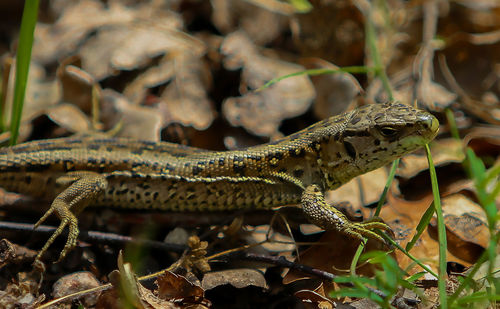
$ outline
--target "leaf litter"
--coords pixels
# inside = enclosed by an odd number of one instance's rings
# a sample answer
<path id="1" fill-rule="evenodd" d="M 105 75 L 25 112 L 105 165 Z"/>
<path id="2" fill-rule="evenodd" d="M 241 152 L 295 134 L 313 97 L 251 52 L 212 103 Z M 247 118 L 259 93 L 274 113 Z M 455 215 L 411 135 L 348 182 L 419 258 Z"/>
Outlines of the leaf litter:
<path id="1" fill-rule="evenodd" d="M 366 13 L 370 12 L 376 31 L 375 40 L 396 99 L 431 110 L 441 121 L 440 136 L 430 145 L 439 178 L 448 242 L 448 262 L 471 268 L 489 244 L 490 229 L 475 186 L 465 173 L 464 148 L 469 146 L 483 159 L 487 168 L 498 165 L 500 148 L 499 118 L 499 7 L 496 1 L 407 3 L 403 1 L 389 1 L 390 10 L 361 1 L 310 1 L 311 10 L 301 13 L 292 4 L 278 1 L 215 0 L 208 2 L 182 1 L 111 1 L 83 0 L 73 2 L 53 1 L 40 8 L 20 134 L 22 139 L 50 138 L 101 131 L 117 136 L 153 141 L 175 140 L 185 144 L 221 150 L 223 145 L 249 145 L 268 142 L 322 119 L 362 104 L 388 99 L 383 83 L 372 74 L 299 75 L 281 81 L 259 92 L 254 91 L 272 79 L 307 69 L 373 65 L 373 59 L 366 42 Z M 146 238 L 163 239 L 180 221 L 187 233 L 201 238 L 185 253 L 146 248 L 126 254 L 149 255 L 148 263 L 115 263 L 119 246 L 109 243 L 81 244 L 62 264 L 49 267 L 43 279 L 30 267 L 34 252 L 26 248 L 26 233 L 5 233 L 1 248 L 1 307 L 20 305 L 36 306 L 61 294 L 55 292 L 74 286 L 62 278 L 73 278 L 81 269 L 94 279 L 93 286 L 113 282 L 113 288 L 101 293 L 98 300 L 77 299 L 72 302 L 94 308 L 115 307 L 127 303 L 146 308 L 252 304 L 272 304 L 290 307 L 302 303 L 317 308 L 331 308 L 336 303 L 355 303 L 357 298 L 331 299 L 329 294 L 340 287 L 297 266 L 306 265 L 316 274 L 321 270 L 329 274 L 346 275 L 358 244 L 333 232 L 323 232 L 294 214 L 293 208 L 260 215 L 244 214 L 241 223 L 231 224 L 233 216 L 211 215 L 120 213 L 91 209 L 80 216 L 80 228 L 143 237 L 146 224 L 155 226 Z M 418 222 L 432 202 L 426 158 L 419 152 L 403 157 L 380 215 L 394 230 L 396 240 L 403 248 L 415 234 Z M 347 201 L 342 210 L 357 221 L 371 217 L 386 182 L 388 169 L 383 168 L 358 178 L 327 195 L 329 203 Z M 17 27 L 8 27 L 2 46 L 3 97 L 8 104 L 12 99 Z M 436 220 L 432 218 L 411 253 L 436 272 L 437 268 Z M 37 222 L 37 216 L 14 206 L 1 213 L 2 221 Z M 156 286 L 138 281 L 135 276 L 164 269 L 176 262 L 185 261 L 183 265 L 158 277 Z M 423 271 L 397 249 L 394 254 L 399 266 L 410 275 Z M 451 139 L 445 109 L 454 114 L 462 140 Z M 364 264 L 356 269 L 358 275 L 372 276 L 377 266 Z M 1 200 L 16 206 L 24 200 L 3 192 Z M 33 238 L 28 248 L 39 248 L 46 238 L 42 235 Z M 432 286 L 424 289 L 431 305 L 437 303 Z M 137 292 L 124 297 L 117 282 Z M 247 251 L 260 259 L 252 262 L 242 259 Z M 486 272 L 484 266 L 473 279 L 479 283 Z M 366 251 L 380 248 L 370 242 Z M 296 267 L 285 274 L 281 267 Z M 119 266 L 119 276 L 110 272 Z M 498 195 L 493 201 L 500 210 Z M 0 137 L 4 142 L 9 134 L 3 133 Z M 487 190 L 494 190 L 496 178 Z M 267 240 L 265 247 L 255 245 Z M 181 131 L 180 138 L 171 133 Z M 450 274 L 450 287 L 455 274 Z M 75 286 L 81 291 L 88 286 Z"/>

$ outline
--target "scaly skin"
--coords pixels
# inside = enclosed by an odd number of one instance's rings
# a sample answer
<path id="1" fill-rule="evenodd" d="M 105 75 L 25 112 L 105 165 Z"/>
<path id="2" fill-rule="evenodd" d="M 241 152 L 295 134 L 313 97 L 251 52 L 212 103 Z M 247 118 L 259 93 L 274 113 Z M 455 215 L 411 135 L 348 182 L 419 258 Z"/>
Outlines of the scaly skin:
<path id="1" fill-rule="evenodd" d="M 163 142 L 159 143 L 110 138 L 65 138 L 30 142 L 0 150 L 0 186 L 8 190 L 39 197 L 54 199 L 51 208 L 38 222 L 37 227 L 54 211 L 61 219 L 61 224 L 39 253 L 38 260 L 65 227 L 69 225 L 69 236 L 65 247 L 61 253 L 60 260 L 76 245 L 78 231 L 76 215 L 86 206 L 114 207 L 174 211 L 223 211 L 239 209 L 269 209 L 276 206 L 301 203 L 307 219 L 325 229 L 334 229 L 356 238 L 382 238 L 371 230 L 377 228 L 388 230 L 388 226 L 380 222 L 352 223 L 341 212 L 325 203 L 323 194 L 325 190 L 335 189 L 355 177 L 385 165 L 431 141 L 437 134 L 439 123 L 432 115 L 405 105 L 386 103 L 366 106 L 319 122 L 301 131 L 274 142 L 241 150 L 220 152 L 210 151 Z"/>

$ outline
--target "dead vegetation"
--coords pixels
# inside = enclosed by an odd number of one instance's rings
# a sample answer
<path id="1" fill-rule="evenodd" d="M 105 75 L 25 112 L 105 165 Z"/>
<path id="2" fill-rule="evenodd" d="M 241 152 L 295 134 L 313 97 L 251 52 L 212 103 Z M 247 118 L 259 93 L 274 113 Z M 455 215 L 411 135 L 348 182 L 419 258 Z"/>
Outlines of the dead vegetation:
<path id="1" fill-rule="evenodd" d="M 342 1 L 310 0 L 311 8 L 302 9 L 307 2 L 256 1 L 252 0 L 172 1 L 42 1 L 37 22 L 20 136 L 21 141 L 98 132 L 152 141 L 165 140 L 213 150 L 233 149 L 263 143 L 294 132 L 314 122 L 359 105 L 394 99 L 432 111 L 441 121 L 440 136 L 430 145 L 437 172 L 447 233 L 447 291 L 452 294 L 469 267 L 473 266 L 498 232 L 498 225 L 491 229 L 478 188 L 467 172 L 465 148 L 470 147 L 488 168 L 497 167 L 500 151 L 500 5 L 494 1 Z M 78 247 L 62 263 L 48 264 L 44 274 L 30 264 L 49 233 L 23 224 L 36 222 L 47 203 L 4 192 L 1 209 L 0 278 L 0 308 L 35 307 L 50 300 L 56 300 L 60 309 L 81 304 L 86 308 L 113 308 L 242 307 L 288 307 L 333 308 L 336 303 L 349 303 L 363 309 L 375 306 L 363 297 L 330 298 L 340 285 L 331 281 L 337 275 L 347 275 L 358 243 L 308 224 L 291 208 L 270 213 L 200 214 L 169 214 L 89 209 L 79 217 L 82 234 Z M 420 221 L 433 201 L 426 157 L 423 152 L 405 156 L 401 162 L 380 215 L 395 231 L 395 240 L 404 248 L 412 238 Z M 370 218 L 385 186 L 389 169 L 383 168 L 360 177 L 328 195 L 330 202 L 350 201 L 344 210 L 353 218 Z M 8 116 L 12 99 L 15 54 L 23 2 L 9 1 L 0 4 L 0 51 L 2 62 L 2 101 Z M 421 296 L 398 284 L 392 304 L 399 307 L 433 308 L 439 303 L 436 278 L 426 272 L 415 284 L 420 287 Z M 433 217 L 410 253 L 434 272 L 438 271 L 437 224 Z M 423 270 L 406 255 L 397 249 L 391 255 L 404 272 L 391 274 L 407 278 Z M 254 91 L 271 80 L 289 74 L 313 69 L 338 71 L 334 74 L 300 74 L 277 82 L 267 88 Z M 388 270 L 379 264 L 361 263 L 355 274 L 370 277 Z M 156 277 L 139 283 L 136 277 L 169 268 Z M 96 290 L 61 301 L 56 298 L 92 288 Z M 450 115 L 454 118 L 461 139 L 451 136 Z M 485 190 L 494 193 L 499 184 L 495 175 Z M 387 84 L 377 70 L 378 60 L 388 76 Z M 62 243 L 50 250 L 52 257 L 58 256 Z M 365 251 L 381 249 L 369 242 Z M 500 201 L 496 195 L 492 201 L 499 210 Z M 0 140 L 7 141 L 9 133 L 2 133 Z"/>

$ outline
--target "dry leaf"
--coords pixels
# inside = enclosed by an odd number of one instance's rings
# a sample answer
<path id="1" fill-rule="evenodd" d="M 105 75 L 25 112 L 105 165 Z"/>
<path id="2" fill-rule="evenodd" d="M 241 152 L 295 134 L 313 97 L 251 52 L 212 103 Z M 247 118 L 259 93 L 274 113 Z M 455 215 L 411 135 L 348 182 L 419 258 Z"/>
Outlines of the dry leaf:
<path id="1" fill-rule="evenodd" d="M 41 305 L 45 299 L 45 295 L 43 294 L 36 296 L 38 294 L 35 289 L 31 288 L 29 284 L 23 283 L 18 284 L 14 283 L 7 283 L 6 287 L 0 292 L 0 308 L 17 308 L 21 307 L 28 308 L 35 308 Z"/>
<path id="2" fill-rule="evenodd" d="M 172 59 L 171 55 L 166 55 L 161 58 L 156 65 L 149 68 L 138 76 L 124 88 L 123 94 L 134 104 L 141 104 L 147 94 L 149 89 L 165 84 L 175 76 L 175 58 Z"/>
<path id="3" fill-rule="evenodd" d="M 229 284 L 239 289 L 244 288 L 250 286 L 254 286 L 259 287 L 263 289 L 268 289 L 267 284 L 263 274 L 259 271 L 252 269 L 232 269 L 221 271 L 206 273 L 202 281 L 202 286 L 204 290 L 210 290 L 223 285 Z"/>
<path id="4" fill-rule="evenodd" d="M 187 53 L 174 57 L 173 62 L 175 76 L 172 81 L 161 95 L 161 100 L 160 107 L 164 114 L 165 122 L 168 124 L 173 122 L 180 123 L 186 126 L 192 126 L 199 130 L 207 129 L 213 122 L 215 114 L 213 111 L 212 105 L 206 93 L 210 86 L 210 80 L 209 73 L 203 62 L 199 60 L 199 57 L 193 54 Z"/>
<path id="5" fill-rule="evenodd" d="M 91 122 L 85 114 L 73 104 L 66 104 L 62 103 L 64 104 L 59 104 L 46 110 L 47 116 L 55 123 L 61 127 L 66 129 L 70 132 L 77 133 L 83 133 L 90 132 L 92 128 Z"/>
<path id="6" fill-rule="evenodd" d="M 450 138 L 446 139 L 442 139 L 432 142 L 430 146 L 432 158 L 435 166 L 441 166 L 453 163 L 461 163 L 465 158 L 462 142 L 455 139 Z M 397 171 L 398 176 L 408 179 L 414 177 L 419 173 L 428 169 L 428 163 L 426 155 L 422 153 L 412 153 L 401 158 L 400 165 Z"/>
<path id="7" fill-rule="evenodd" d="M 308 109 L 315 95 L 314 89 L 307 76 L 297 76 L 285 79 L 259 92 L 251 92 L 251 90 L 258 88 L 271 79 L 304 70 L 304 68 L 298 65 L 262 56 L 258 53 L 257 48 L 242 32 L 236 32 L 227 36 L 221 47 L 222 51 L 226 56 L 224 64 L 226 68 L 233 70 L 243 68 L 240 89 L 242 96 L 229 98 L 223 102 L 223 113 L 231 124 L 235 126 L 240 125 L 254 134 L 275 137 L 279 135 L 278 128 L 282 120 L 299 115 Z"/>
<path id="8" fill-rule="evenodd" d="M 22 115 L 21 122 L 27 122 L 43 114 L 46 109 L 56 104 L 61 99 L 61 91 L 60 86 L 55 80 L 47 81 L 45 75 L 46 73 L 44 68 L 36 63 L 30 63 L 30 69 L 28 73 L 27 89 L 26 90 Z M 9 77 L 9 82 L 6 97 L 6 107 L 4 111 L 5 115 L 10 115 L 11 113 L 14 92 L 15 62 L 13 62 Z M 11 120 L 9 116 L 7 120 Z"/>
<path id="9" fill-rule="evenodd" d="M 309 305 L 310 307 L 314 306 L 314 308 L 329 309 L 336 308 L 335 304 L 327 297 L 325 296 L 325 292 L 322 285 L 314 291 L 310 290 L 301 290 L 294 293 L 295 296 L 302 300 L 305 306 Z"/>
<path id="10" fill-rule="evenodd" d="M 369 210 L 365 209 L 364 206 L 377 203 L 382 193 L 387 181 L 388 173 L 384 167 L 365 174 L 350 181 L 348 183 L 333 191 L 328 191 L 325 198 L 328 202 L 333 204 L 347 201 L 352 205 L 353 211 L 364 211 L 364 216 L 369 216 Z"/>
<path id="11" fill-rule="evenodd" d="M 43 63 L 52 63 L 73 53 L 75 50 L 90 33 L 100 27 L 114 25 L 123 25 L 132 22 L 134 18 L 134 10 L 131 9 L 117 1 L 111 1 L 108 9 L 102 1 L 86 0 L 74 2 L 69 6 L 65 8 L 62 14 L 55 24 L 51 25 L 38 24 L 35 31 L 35 40 L 33 50 L 32 58 L 36 61 Z"/>
<path id="12" fill-rule="evenodd" d="M 298 260 L 302 264 L 332 273 L 341 275 L 345 275 L 348 271 L 353 257 L 361 241 L 356 240 L 337 231 L 326 231 L 317 242 L 304 251 L 300 252 Z M 283 279 L 283 283 L 287 284 L 294 281 L 312 277 L 311 275 L 305 274 L 295 270 L 290 270 Z M 356 270 L 358 274 L 369 276 L 373 274 L 372 265 L 366 264 Z M 368 251 L 376 249 L 380 249 L 380 243 L 369 239 L 366 249 Z"/>
<path id="13" fill-rule="evenodd" d="M 472 243 L 485 248 L 489 245 L 489 241 L 490 237 L 486 215 L 482 207 L 465 196 L 461 194 L 453 194 L 442 199 L 442 208 L 446 226 L 448 230 L 456 235 L 463 241 Z"/>
<path id="14" fill-rule="evenodd" d="M 155 282 L 158 288 L 155 293 L 159 298 L 177 303 L 186 305 L 189 304 L 195 304 L 204 302 L 208 302 L 204 297 L 204 289 L 188 281 L 185 277 L 168 271 L 159 276 Z"/>
<path id="15" fill-rule="evenodd" d="M 269 252 L 274 253 L 278 253 L 283 256 L 290 255 L 296 248 L 294 241 L 290 236 L 284 235 L 275 231 L 268 225 L 254 226 L 253 228 L 249 226 L 245 229 L 248 231 L 248 235 L 245 238 L 247 243 L 249 244 L 262 242 L 266 240 L 270 240 L 260 246 Z"/>
<path id="16" fill-rule="evenodd" d="M 225 34 L 232 32 L 236 30 L 243 29 L 253 41 L 260 45 L 268 43 L 277 38 L 288 27 L 289 19 L 286 15 L 292 14 L 294 10 L 292 6 L 285 2 L 272 0 L 270 1 L 254 1 L 232 0 L 211 0 L 212 10 L 212 21 L 219 31 Z M 266 32 L 261 30 L 266 28 Z"/>
<path id="17" fill-rule="evenodd" d="M 381 216 L 391 227 L 399 244 L 403 247 L 412 239 L 416 231 L 417 225 L 432 201 L 432 193 L 428 192 L 426 196 L 416 201 L 407 201 L 397 198 L 391 194 L 388 194 L 387 203 L 382 209 Z M 432 228 L 424 232 L 411 251 L 412 255 L 418 258 L 426 265 L 435 271 L 438 269 L 438 248 L 439 244 L 436 240 L 435 233 L 430 233 L 436 230 L 431 224 Z M 410 275 L 423 270 L 414 264 L 408 257 L 399 251 L 396 251 L 397 260 L 400 267 L 404 269 L 410 265 L 414 266 L 409 271 Z M 448 259 L 455 261 L 464 265 L 470 265 L 470 263 L 454 253 L 451 249 L 448 254 Z"/>
<path id="18" fill-rule="evenodd" d="M 91 75 L 75 65 L 69 64 L 69 62 L 79 62 L 79 60 L 70 58 L 65 60 L 69 65 L 62 64 L 58 69 L 57 76 L 61 84 L 62 94 L 62 102 L 76 105 L 80 109 L 89 115 L 92 113 L 92 89 L 95 87 L 99 87 Z"/>
<path id="19" fill-rule="evenodd" d="M 118 136 L 131 138 L 141 140 L 159 141 L 162 119 L 157 110 L 158 109 L 130 104 L 126 98 L 110 89 L 105 89 L 102 93 L 101 101 L 103 105 L 108 105 L 112 106 L 109 111 L 111 117 L 115 118 L 114 120 L 110 119 L 111 122 L 120 121 L 123 123 L 122 129 L 118 134 Z"/>
<path id="20" fill-rule="evenodd" d="M 181 55 L 187 52 L 199 57 L 204 53 L 204 45 L 200 42 L 192 37 L 174 28 L 169 24 L 156 23 L 152 24 L 144 21 L 141 23 L 131 23 L 128 27 L 122 26 L 111 28 L 105 28 L 99 31 L 96 37 L 89 40 L 87 44 L 81 48 L 82 64 L 83 68 L 89 72 L 99 80 L 113 74 L 118 70 L 128 70 L 137 69 L 151 64 L 154 57 L 169 53 L 173 55 Z M 166 19 L 179 18 L 172 14 L 162 17 Z M 157 16 L 158 19 L 163 16 Z"/>
<path id="21" fill-rule="evenodd" d="M 363 92 L 362 88 L 358 81 L 349 73 L 338 72 L 334 74 L 323 74 L 310 77 L 317 94 L 313 109 L 315 114 L 318 119 L 325 119 L 329 117 L 343 113 L 353 105 L 355 98 Z M 309 69 L 321 69 L 338 70 L 340 67 L 320 59 L 314 58 L 312 59 L 307 59 L 301 63 Z"/>

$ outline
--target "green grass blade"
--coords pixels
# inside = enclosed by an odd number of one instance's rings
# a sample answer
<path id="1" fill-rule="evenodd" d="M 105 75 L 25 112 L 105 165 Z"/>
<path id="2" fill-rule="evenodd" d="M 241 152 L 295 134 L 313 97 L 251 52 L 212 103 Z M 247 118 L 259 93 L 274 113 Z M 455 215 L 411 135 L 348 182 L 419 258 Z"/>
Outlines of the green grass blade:
<path id="1" fill-rule="evenodd" d="M 351 262 L 350 267 L 350 272 L 353 277 L 356 273 L 356 267 L 361 256 L 361 255 L 363 252 L 366 245 L 366 239 L 365 239 L 363 240 L 362 240 L 355 253 Z"/>
<path id="2" fill-rule="evenodd" d="M 436 172 L 433 162 L 429 146 L 428 147 L 428 143 L 425 147 L 427 156 L 430 174 L 432 189 L 434 200 L 434 206 L 437 218 L 438 233 L 439 247 L 439 266 L 438 287 L 439 291 L 440 303 L 441 308 L 448 308 L 447 304 L 446 283 L 446 260 L 447 252 L 446 229 L 444 222 L 444 218 L 440 200 L 439 191 Z"/>
<path id="3" fill-rule="evenodd" d="M 13 108 L 11 118 L 10 133 L 11 131 L 10 145 L 14 145 L 17 141 L 21 118 L 27 83 L 34 33 L 34 31 L 37 19 L 39 0 L 26 0 L 24 6 L 23 15 L 21 25 L 19 41 L 16 60 L 16 73 L 14 89 Z"/>
<path id="4" fill-rule="evenodd" d="M 458 140 L 461 140 L 460 137 L 458 129 L 456 123 L 455 118 L 451 109 L 447 108 L 446 111 L 446 115 L 452 137 Z"/>
<path id="5" fill-rule="evenodd" d="M 375 73 L 381 80 L 385 90 L 387 93 L 390 101 L 394 99 L 391 86 L 388 77 L 386 73 L 382 62 L 381 57 L 376 44 L 377 41 L 375 28 L 372 20 L 371 11 L 365 13 L 366 20 L 365 25 L 366 43 L 370 52 L 375 68 Z"/>
<path id="6" fill-rule="evenodd" d="M 288 1 L 295 9 L 297 13 L 306 13 L 310 12 L 313 8 L 309 1 L 305 0 L 288 0 Z"/>
<path id="7" fill-rule="evenodd" d="M 366 41 L 365 43 L 368 48 L 374 64 L 374 68 L 372 69 L 376 76 L 380 78 L 383 84 L 384 89 L 388 96 L 390 101 L 393 101 L 394 99 L 391 86 L 383 64 L 381 60 L 380 52 L 377 47 L 376 41 L 377 41 L 375 28 L 373 23 L 371 14 L 371 10 L 363 12 L 365 16 L 366 20 L 365 25 Z M 387 193 L 391 185 L 394 178 L 395 173 L 400 161 L 398 159 L 393 162 L 390 173 L 382 194 L 380 198 L 374 215 L 377 216 L 380 214 L 381 208 L 386 198 Z M 387 21 L 388 23 L 390 19 L 388 17 Z"/>
<path id="8" fill-rule="evenodd" d="M 470 304 L 487 301 L 493 302 L 491 301 L 500 301 L 500 295 L 495 295 L 487 294 L 486 292 L 480 291 L 481 292 L 476 292 L 470 295 L 464 296 L 457 300 L 456 304 L 461 305 Z"/>
<path id="9" fill-rule="evenodd" d="M 440 277 L 439 276 L 429 268 L 425 265 L 423 263 L 402 247 L 396 242 L 391 238 L 384 234 L 381 234 L 381 235 L 386 241 L 390 242 L 392 246 L 393 246 L 401 251 L 413 261 L 423 269 L 432 275 L 436 278 Z"/>
<path id="10" fill-rule="evenodd" d="M 387 180 L 384 189 L 378 202 L 374 216 L 379 216 L 382 207 L 385 202 L 388 191 L 390 188 L 395 176 L 396 170 L 399 165 L 400 160 L 398 157 L 393 163 Z"/>
<path id="11" fill-rule="evenodd" d="M 431 203 L 431 204 L 426 211 L 420 220 L 416 228 L 416 233 L 413 237 L 410 242 L 407 243 L 406 248 L 407 251 L 410 251 L 413 247 L 422 234 L 426 229 L 435 211 L 435 208 L 433 203 Z"/>
<path id="12" fill-rule="evenodd" d="M 423 277 L 424 275 L 425 277 L 426 272 L 419 272 L 417 273 L 416 273 L 412 275 L 407 278 L 406 279 L 407 282 L 411 283 Z"/>
<path id="13" fill-rule="evenodd" d="M 255 90 L 255 92 L 261 91 L 282 80 L 293 77 L 305 75 L 312 76 L 327 74 L 350 73 L 365 73 L 373 71 L 376 69 L 363 66 L 351 66 L 347 67 L 344 67 L 336 69 L 312 69 L 296 72 L 278 77 L 273 79 L 266 83 L 262 86 Z"/>

